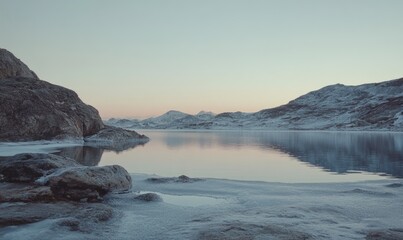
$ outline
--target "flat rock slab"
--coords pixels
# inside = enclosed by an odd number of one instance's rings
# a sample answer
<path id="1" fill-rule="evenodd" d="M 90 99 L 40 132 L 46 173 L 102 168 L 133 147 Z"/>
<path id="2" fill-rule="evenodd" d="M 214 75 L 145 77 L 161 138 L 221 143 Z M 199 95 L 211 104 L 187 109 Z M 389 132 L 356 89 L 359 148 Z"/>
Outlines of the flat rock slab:
<path id="1" fill-rule="evenodd" d="M 57 202 L 55 203 L 4 203 L 0 204 L 0 227 L 32 223 L 48 219 L 54 219 L 72 217 L 77 221 L 82 222 L 88 222 L 86 221 L 97 222 L 106 221 L 112 217 L 113 213 L 112 208 L 105 204 L 97 203 L 85 203 L 63 202 Z"/>
<path id="2" fill-rule="evenodd" d="M 39 186 L 30 184 L 12 183 L 0 183 L 0 202 L 34 202 L 43 201 L 47 202 L 55 200 L 54 196 L 49 186 Z"/>
<path id="3" fill-rule="evenodd" d="M 101 197 L 110 192 L 116 192 L 129 190 L 132 186 L 132 181 L 130 175 L 123 167 L 116 165 L 111 166 L 97 167 L 75 167 L 63 169 L 43 178 L 38 180 L 40 183 L 50 187 L 56 198 L 72 200 L 79 201 L 77 200 L 97 201 L 101 199 Z"/>
<path id="4" fill-rule="evenodd" d="M 39 178 L 43 176 L 51 173 L 60 168 L 69 167 L 75 167 L 80 166 L 77 162 L 72 159 L 64 157 L 51 154 L 33 154 L 20 154 L 10 157 L 4 157 L 0 158 L 0 174 L 2 177 L 2 181 L 11 182 L 33 182 Z"/>

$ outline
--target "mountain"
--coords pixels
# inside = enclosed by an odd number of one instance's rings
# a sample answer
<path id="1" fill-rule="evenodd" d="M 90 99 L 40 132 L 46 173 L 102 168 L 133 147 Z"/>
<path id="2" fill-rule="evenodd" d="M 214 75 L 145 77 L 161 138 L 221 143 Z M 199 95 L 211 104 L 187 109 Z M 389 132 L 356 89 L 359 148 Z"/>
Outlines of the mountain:
<path id="1" fill-rule="evenodd" d="M 309 93 L 289 102 L 288 104 L 275 108 L 262 110 L 254 114 L 257 120 L 266 126 L 270 126 L 274 125 L 282 128 L 305 129 L 353 129 L 376 130 L 403 130 L 403 78 L 400 79 L 378 83 L 355 86 L 346 86 L 341 84 L 331 85 Z"/>
<path id="2" fill-rule="evenodd" d="M 136 120 L 130 120 L 130 127 L 135 128 L 168 129 L 259 129 L 282 130 L 382 130 L 403 131 L 403 78 L 394 80 L 355 86 L 348 86 L 340 84 L 331 85 L 308 93 L 284 105 L 275 108 L 265 109 L 255 113 L 231 112 L 225 112 L 216 115 L 208 112 L 202 112 L 192 115 L 175 111 L 170 111 L 159 117 L 147 119 L 142 121 Z M 108 123 L 113 125 L 109 119 Z"/>

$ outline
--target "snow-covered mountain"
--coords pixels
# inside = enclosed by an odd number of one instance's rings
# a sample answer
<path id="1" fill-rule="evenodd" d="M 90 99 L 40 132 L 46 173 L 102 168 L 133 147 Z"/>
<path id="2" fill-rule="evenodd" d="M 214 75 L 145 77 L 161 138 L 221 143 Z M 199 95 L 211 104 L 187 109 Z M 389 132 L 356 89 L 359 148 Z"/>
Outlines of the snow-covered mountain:
<path id="1" fill-rule="evenodd" d="M 275 108 L 265 109 L 255 113 L 231 112 L 225 112 L 216 115 L 210 112 L 201 112 L 195 115 L 188 114 L 177 111 L 170 111 L 158 117 L 143 120 L 109 119 L 106 124 L 130 128 L 175 129 L 278 129 L 325 130 L 386 130 L 403 131 L 403 78 L 394 80 L 377 83 L 354 86 L 346 86 L 341 84 L 331 85 L 309 93 L 289 102 L 289 103 Z"/>

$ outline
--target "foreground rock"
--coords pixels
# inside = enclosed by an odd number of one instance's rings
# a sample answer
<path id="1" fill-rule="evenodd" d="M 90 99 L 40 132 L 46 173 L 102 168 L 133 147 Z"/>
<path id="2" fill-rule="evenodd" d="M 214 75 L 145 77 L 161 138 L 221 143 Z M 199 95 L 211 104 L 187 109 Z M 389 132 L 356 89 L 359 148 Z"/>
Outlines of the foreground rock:
<path id="1" fill-rule="evenodd" d="M 299 240 L 303 240 L 316 239 L 316 238 L 307 233 L 303 232 L 287 227 L 279 225 L 269 224 L 254 224 L 238 222 L 230 222 L 228 223 L 211 226 L 208 230 L 200 232 L 197 239 L 202 240 L 209 240 L 232 239 L 280 239 Z"/>
<path id="2" fill-rule="evenodd" d="M 98 203 L 86 204 L 82 203 L 61 202 L 57 203 L 35 203 L 21 204 L 15 203 L 7 205 L 0 205 L 0 227 L 32 223 L 48 219 L 60 219 L 57 224 L 60 226 L 64 226 L 70 228 L 69 230 L 82 230 L 90 228 L 95 223 L 106 221 L 112 217 L 113 213 L 112 208 L 104 204 Z"/>
<path id="3" fill-rule="evenodd" d="M 12 157 L 4 157 L 0 158 L 0 175 L 3 181 L 10 182 L 33 182 L 39 178 L 45 175 L 50 174 L 56 170 L 60 168 L 71 167 L 76 167 L 81 166 L 72 159 L 64 157 L 51 154 L 19 154 Z"/>
<path id="4" fill-rule="evenodd" d="M 122 167 L 117 165 L 112 166 L 96 167 L 78 167 L 63 169 L 50 175 L 38 180 L 37 182 L 50 187 L 52 192 L 56 198 L 78 201 L 98 201 L 106 194 L 111 192 L 128 191 L 132 186 L 131 178 L 127 171 Z"/>
<path id="5" fill-rule="evenodd" d="M 132 186 L 130 174 L 122 167 L 117 165 L 100 167 L 86 167 L 79 164 L 72 159 L 51 154 L 19 154 L 12 157 L 4 157 L 0 159 L 0 178 L 3 183 L 0 183 L 0 202 L 11 202 L 20 201 L 24 202 L 41 201 L 66 200 L 83 201 L 100 201 L 105 194 L 112 192 L 129 190 Z"/>
<path id="6" fill-rule="evenodd" d="M 7 202 L 51 202 L 56 200 L 52 191 L 49 186 L 40 186 L 31 184 L 21 183 L 0 183 L 0 203 Z"/>

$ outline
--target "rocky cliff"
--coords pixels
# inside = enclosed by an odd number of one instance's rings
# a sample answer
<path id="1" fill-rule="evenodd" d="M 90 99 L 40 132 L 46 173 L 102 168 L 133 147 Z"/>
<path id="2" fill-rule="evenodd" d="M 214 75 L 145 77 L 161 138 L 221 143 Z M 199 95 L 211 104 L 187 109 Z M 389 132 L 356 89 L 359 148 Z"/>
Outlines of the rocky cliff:
<path id="1" fill-rule="evenodd" d="M 103 129 L 104 125 L 97 110 L 93 107 L 83 103 L 75 92 L 66 88 L 49 83 L 41 80 L 22 62 L 11 53 L 4 49 L 0 49 L 0 141 L 27 141 L 32 140 L 72 138 L 82 138 L 96 133 Z"/>

